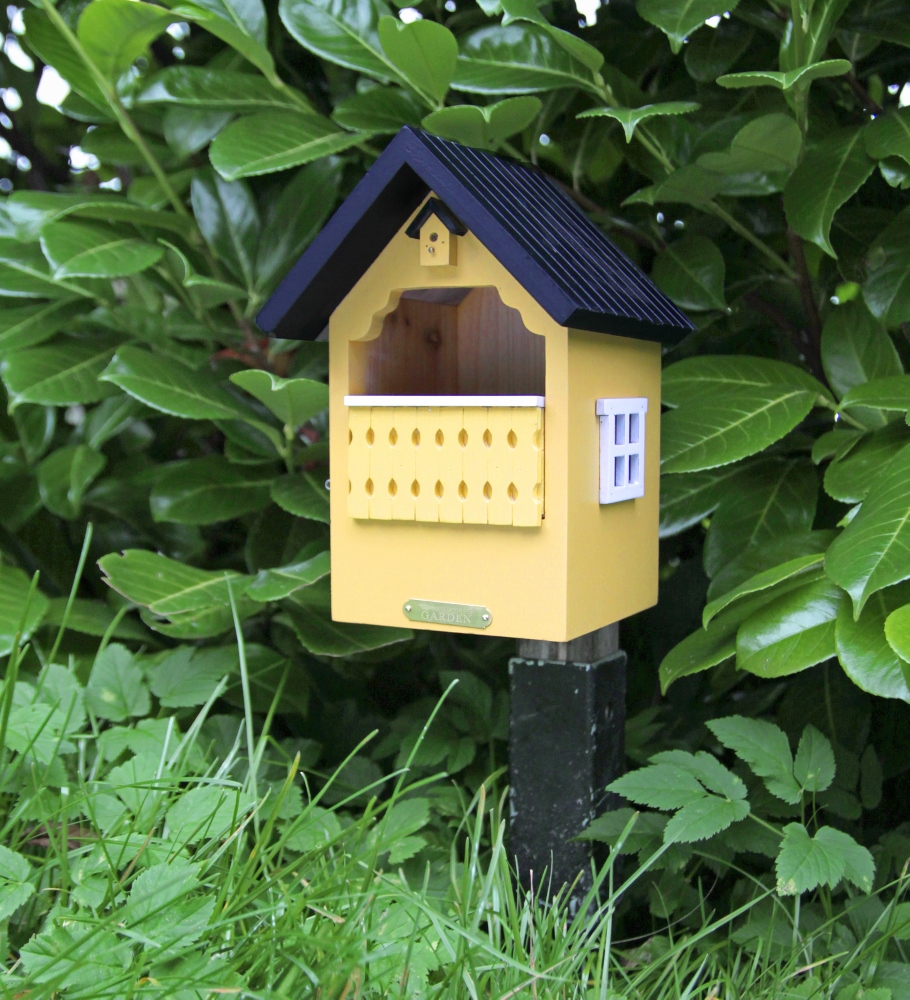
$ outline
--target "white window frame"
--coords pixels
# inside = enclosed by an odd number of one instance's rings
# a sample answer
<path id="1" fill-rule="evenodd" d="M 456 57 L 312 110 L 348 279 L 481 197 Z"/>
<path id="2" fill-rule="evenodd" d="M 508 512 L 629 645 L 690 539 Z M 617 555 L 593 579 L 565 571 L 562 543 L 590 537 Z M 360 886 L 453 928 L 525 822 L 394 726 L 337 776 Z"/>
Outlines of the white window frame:
<path id="1" fill-rule="evenodd" d="M 600 462 L 599 495 L 600 504 L 608 504 L 638 498 L 644 496 L 646 414 L 648 409 L 648 398 L 635 397 L 631 398 L 604 398 L 596 400 L 596 413 L 600 420 Z"/>

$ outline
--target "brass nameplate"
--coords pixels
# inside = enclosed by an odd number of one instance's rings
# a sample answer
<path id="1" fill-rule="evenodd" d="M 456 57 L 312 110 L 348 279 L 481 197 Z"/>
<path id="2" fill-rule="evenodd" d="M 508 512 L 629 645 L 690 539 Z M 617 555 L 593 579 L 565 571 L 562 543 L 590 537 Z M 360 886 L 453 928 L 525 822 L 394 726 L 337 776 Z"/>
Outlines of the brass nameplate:
<path id="1" fill-rule="evenodd" d="M 492 616 L 486 607 L 421 600 L 410 600 L 405 603 L 403 609 L 406 616 L 410 621 L 431 623 L 449 627 L 461 627 L 485 629 L 491 624 Z"/>

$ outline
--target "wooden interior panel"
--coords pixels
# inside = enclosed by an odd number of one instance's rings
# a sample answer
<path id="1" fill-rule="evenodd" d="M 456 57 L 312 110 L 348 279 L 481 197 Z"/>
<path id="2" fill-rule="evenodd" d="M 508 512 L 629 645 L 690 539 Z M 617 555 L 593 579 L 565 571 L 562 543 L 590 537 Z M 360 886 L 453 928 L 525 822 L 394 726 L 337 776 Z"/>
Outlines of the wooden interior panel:
<path id="1" fill-rule="evenodd" d="M 457 357 L 457 307 L 450 305 L 421 301 L 403 297 L 396 309 L 385 317 L 381 334 L 378 338 L 362 343 L 352 343 L 351 349 L 363 351 L 363 389 L 351 387 L 357 393 L 386 395 L 425 394 L 436 395 L 457 393 L 458 368 Z"/>
<path id="2" fill-rule="evenodd" d="M 545 396 L 545 339 L 527 330 L 517 309 L 505 307 L 495 287 L 474 288 L 458 308 L 458 392 L 464 395 L 509 394 Z"/>
<path id="3" fill-rule="evenodd" d="M 403 295 L 396 309 L 384 318 L 381 336 L 369 341 L 351 341 L 351 384 L 348 391 L 359 395 L 545 395 L 545 339 L 527 330 L 518 311 L 505 306 L 494 287 L 480 287 L 469 290 L 455 289 L 458 295 L 432 296 L 433 290 L 419 290 Z M 437 296 L 445 301 L 426 301 Z"/>

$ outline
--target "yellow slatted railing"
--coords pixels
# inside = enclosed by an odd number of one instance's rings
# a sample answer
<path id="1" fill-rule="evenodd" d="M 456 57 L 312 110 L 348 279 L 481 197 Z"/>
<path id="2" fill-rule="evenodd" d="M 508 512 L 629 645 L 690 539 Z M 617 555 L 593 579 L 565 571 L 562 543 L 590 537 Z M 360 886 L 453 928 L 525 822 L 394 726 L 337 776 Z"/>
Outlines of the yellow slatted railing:
<path id="1" fill-rule="evenodd" d="M 530 527 L 542 524 L 544 494 L 544 412 L 542 407 L 476 406 L 407 407 L 383 406 L 350 406 L 349 411 L 349 479 L 348 512 L 354 518 L 384 520 L 508 525 Z"/>

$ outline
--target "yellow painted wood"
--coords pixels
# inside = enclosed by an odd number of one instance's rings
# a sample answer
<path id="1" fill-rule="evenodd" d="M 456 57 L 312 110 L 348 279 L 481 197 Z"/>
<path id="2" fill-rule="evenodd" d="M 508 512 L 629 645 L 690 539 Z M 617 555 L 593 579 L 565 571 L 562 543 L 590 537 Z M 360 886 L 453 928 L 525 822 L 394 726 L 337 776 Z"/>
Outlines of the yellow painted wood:
<path id="1" fill-rule="evenodd" d="M 485 440 L 488 450 L 488 478 L 484 488 L 488 494 L 488 524 L 511 525 L 513 503 L 509 496 L 512 485 L 512 450 L 508 442 L 508 435 L 511 428 L 511 408 L 496 408 L 489 408 Z"/>
<path id="2" fill-rule="evenodd" d="M 374 437 L 373 443 L 370 449 L 370 478 L 373 484 L 373 491 L 369 501 L 369 519 L 380 520 L 390 520 L 392 516 L 392 494 L 395 488 L 394 483 L 393 449 L 390 445 L 390 435 L 394 428 L 394 408 L 371 408 L 370 422 Z"/>
<path id="3" fill-rule="evenodd" d="M 439 450 L 439 477 L 434 486 L 439 502 L 439 521 L 445 523 L 454 523 L 459 524 L 463 522 L 463 503 L 460 492 L 463 475 L 462 451 L 458 438 L 463 426 L 463 407 L 441 407 L 436 410 L 438 427 L 437 436 L 437 446 Z"/>
<path id="4" fill-rule="evenodd" d="M 511 421 L 512 463 L 511 483 L 515 488 L 512 506 L 512 522 L 514 526 L 537 527 L 541 522 L 543 502 L 543 463 L 542 410 L 538 408 L 524 408 L 516 407 L 511 409 Z"/>
<path id="5" fill-rule="evenodd" d="M 646 608 L 656 600 L 660 381 L 659 345 L 559 327 L 471 233 L 459 238 L 457 265 L 422 268 L 418 251 L 401 229 L 336 310 L 330 321 L 330 440 L 332 484 L 352 482 L 352 491 L 331 490 L 332 576 L 332 613 L 334 620 L 446 630 L 438 625 L 406 621 L 401 607 L 410 598 L 486 606 L 493 620 L 484 634 L 565 641 Z M 415 501 L 415 521 L 374 520 L 353 515 L 354 483 L 362 456 L 349 446 L 346 430 L 356 419 L 344 404 L 344 394 L 363 392 L 352 342 L 378 336 L 384 316 L 396 306 L 403 290 L 433 287 L 469 287 L 494 287 L 506 305 L 519 311 L 527 328 L 545 338 L 546 391 L 544 467 L 545 513 L 539 527 L 516 530 L 513 524 L 523 516 L 511 508 L 504 524 L 430 522 L 438 516 L 438 500 L 421 496 Z M 648 397 L 644 498 L 601 507 L 598 501 L 599 423 L 593 408 L 598 397 Z M 469 409 L 462 417 L 470 438 L 461 460 L 469 497 L 462 505 L 466 517 L 472 499 L 471 482 L 489 458 L 471 452 L 471 428 L 479 416 Z M 435 451 L 426 452 L 423 440 L 415 452 L 415 478 L 440 475 Z M 507 483 L 515 479 L 521 503 L 524 469 L 511 457 Z M 418 427 L 434 422 L 425 409 L 414 416 Z"/>
<path id="6" fill-rule="evenodd" d="M 467 524 L 488 524 L 488 502 L 484 496 L 483 489 L 488 477 L 488 450 L 483 442 L 483 435 L 488 423 L 488 407 L 464 407 L 463 412 L 463 475 L 467 488 L 467 496 L 464 501 L 463 521 Z"/>
<path id="7" fill-rule="evenodd" d="M 457 264 L 457 237 L 448 230 L 437 217 L 431 216 L 421 228 L 419 241 L 420 245 L 420 263 L 424 266 L 448 266 Z"/>
<path id="8" fill-rule="evenodd" d="M 357 518 L 455 523 L 515 525 L 535 528 L 541 524 L 543 488 L 543 410 L 532 407 L 354 407 L 349 408 L 349 469 L 353 470 L 359 487 L 349 493 L 348 515 Z"/>
<path id="9" fill-rule="evenodd" d="M 418 484 L 419 494 L 415 501 L 415 520 L 423 522 L 437 522 L 439 518 L 439 506 L 435 491 L 435 483 L 439 477 L 440 467 L 440 459 L 439 450 L 435 442 L 435 435 L 439 428 L 435 410 L 427 408 L 417 408 L 415 419 L 415 429 L 419 443 L 415 448 L 415 478 Z"/>
<path id="10" fill-rule="evenodd" d="M 414 520 L 416 507 L 411 485 L 415 482 L 416 468 L 416 450 L 412 438 L 416 423 L 416 407 L 396 407 L 392 409 L 395 434 L 395 443 L 392 447 L 392 475 L 397 487 L 396 493 L 391 502 L 391 517 L 396 520 Z"/>
<path id="11" fill-rule="evenodd" d="M 370 408 L 361 407 L 350 409 L 348 422 L 349 432 L 348 458 L 346 479 L 348 484 L 347 497 L 347 511 L 350 516 L 356 518 L 369 518 L 369 500 L 366 484 L 370 477 L 368 433 L 370 426 Z M 344 485 L 339 482 L 335 492 Z"/>
<path id="12" fill-rule="evenodd" d="M 656 603 L 658 584 L 659 463 L 660 448 L 660 344 L 573 330 L 569 336 L 569 382 L 567 451 L 569 498 L 567 513 L 568 532 L 567 633 L 577 636 L 635 613 Z M 645 496 L 609 505 L 599 505 L 599 469 L 592 466 L 591 457 L 599 448 L 599 418 L 592 414 L 593 400 L 602 397 L 646 397 L 650 401 L 646 417 Z M 549 418 L 547 422 L 547 452 L 553 446 Z M 553 480 L 547 478 L 548 493 Z"/>

